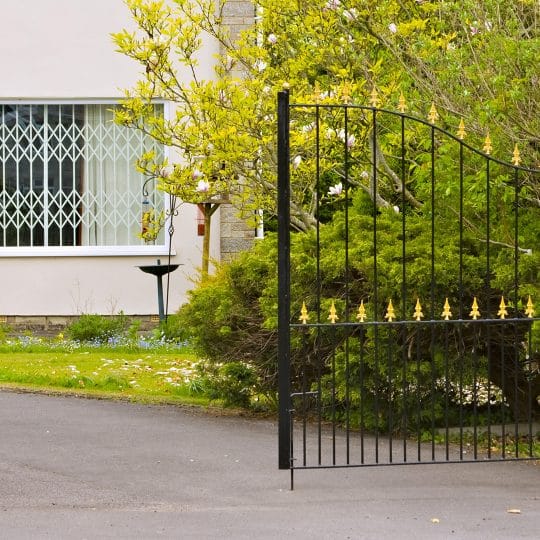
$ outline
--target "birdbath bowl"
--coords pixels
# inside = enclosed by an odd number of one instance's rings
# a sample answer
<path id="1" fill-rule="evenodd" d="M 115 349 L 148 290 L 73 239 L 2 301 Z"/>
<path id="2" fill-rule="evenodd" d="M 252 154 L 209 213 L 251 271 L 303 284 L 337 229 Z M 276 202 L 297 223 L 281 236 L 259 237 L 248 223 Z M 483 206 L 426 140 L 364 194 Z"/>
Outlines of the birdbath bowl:
<path id="1" fill-rule="evenodd" d="M 158 307 L 160 323 L 165 319 L 164 311 L 163 292 L 162 277 L 167 274 L 176 270 L 180 266 L 177 264 L 168 264 L 162 265 L 159 258 L 156 265 L 150 265 L 138 266 L 139 269 L 146 273 L 156 276 L 157 280 Z"/>

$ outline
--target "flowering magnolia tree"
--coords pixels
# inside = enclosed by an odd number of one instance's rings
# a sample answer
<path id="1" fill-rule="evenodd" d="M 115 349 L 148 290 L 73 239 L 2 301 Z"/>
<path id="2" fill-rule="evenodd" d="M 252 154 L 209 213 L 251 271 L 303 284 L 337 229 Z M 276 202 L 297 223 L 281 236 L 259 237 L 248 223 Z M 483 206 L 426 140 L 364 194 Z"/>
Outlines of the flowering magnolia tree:
<path id="1" fill-rule="evenodd" d="M 315 0 L 298 4 L 283 0 L 260 0 L 254 3 L 257 15 L 252 26 L 234 41 L 223 22 L 227 7 L 227 0 L 125 0 L 136 24 L 135 32 L 125 30 L 113 35 L 118 50 L 142 64 L 142 77 L 133 89 L 126 89 L 123 105 L 115 117 L 119 123 L 142 130 L 176 151 L 176 162 L 160 161 L 153 152 L 140 156 L 139 169 L 158 178 L 160 188 L 186 202 L 200 204 L 208 220 L 217 207 L 211 202 L 226 196 L 245 218 L 255 220 L 262 208 L 269 219 L 276 209 L 276 91 L 289 86 L 295 102 L 319 102 L 325 104 L 349 102 L 368 104 L 377 90 L 376 105 L 396 110 L 399 94 L 405 95 L 410 113 L 425 117 L 433 101 L 440 114 L 439 124 L 454 130 L 462 117 L 466 119 L 470 142 L 480 147 L 489 128 L 495 153 L 507 160 L 515 143 L 520 145 L 523 162 L 531 166 L 540 164 L 540 87 L 536 60 L 540 57 L 540 5 L 534 0 L 518 0 L 504 3 L 494 0 L 447 2 L 419 0 L 404 3 L 396 0 Z M 316 132 L 313 116 L 298 114 L 293 118 L 291 136 L 292 169 L 291 225 L 299 231 L 309 231 L 321 217 L 317 192 L 327 193 L 328 202 L 340 197 L 344 188 L 362 190 L 380 207 L 398 210 L 403 190 L 410 208 L 421 209 L 423 194 L 421 168 L 412 160 L 404 186 L 389 157 L 395 145 L 390 137 L 372 136 L 370 123 L 359 113 L 350 112 L 348 133 L 343 130 L 343 118 L 333 112 L 321 116 Z M 220 45 L 212 78 L 201 78 L 202 47 L 209 38 Z M 540 206 L 540 185 L 529 178 L 522 194 L 532 206 Z M 152 103 L 157 97 L 174 103 L 170 118 L 156 116 Z M 366 149 L 349 162 L 344 186 L 343 150 Z M 407 135 L 420 149 L 429 135 L 411 127 Z M 377 190 L 369 156 L 377 152 Z M 481 194 L 471 194 L 471 204 L 482 206 Z M 315 189 L 317 167 L 324 186 Z M 208 252 L 203 257 L 203 274 L 208 272 Z M 316 144 L 316 137 L 321 136 L 323 152 Z"/>
<path id="2" fill-rule="evenodd" d="M 535 0 L 400 1 L 396 0 L 313 0 L 305 3 L 286 0 L 259 0 L 253 4 L 257 14 L 253 24 L 237 39 L 232 39 L 223 23 L 227 7 L 225 0 L 126 0 L 137 29 L 113 35 L 119 51 L 142 64 L 141 81 L 127 92 L 116 121 L 141 130 L 178 152 L 177 162 L 160 161 L 151 153 L 140 157 L 139 169 L 158 178 L 161 188 L 187 202 L 201 204 L 210 217 L 223 193 L 249 220 L 262 208 L 270 219 L 276 208 L 276 92 L 290 87 L 293 102 L 329 104 L 354 103 L 396 110 L 402 93 L 409 114 L 426 118 L 433 102 L 438 112 L 437 125 L 456 132 L 461 118 L 466 123 L 469 143 L 481 149 L 489 128 L 495 156 L 508 161 L 518 143 L 523 163 L 532 167 L 540 165 L 540 88 L 537 63 L 540 56 L 540 4 Z M 430 130 L 407 123 L 407 169 L 403 175 L 397 155 L 396 121 L 382 116 L 377 137 L 361 110 L 349 108 L 346 129 L 342 109 L 324 109 L 316 122 L 312 113 L 295 108 L 291 126 L 291 226 L 301 233 L 295 240 L 306 240 L 318 221 L 329 224 L 322 236 L 336 230 L 328 245 L 335 247 L 340 234 L 339 211 L 347 201 L 359 201 L 353 210 L 366 231 L 375 204 L 390 231 L 386 243 L 380 242 L 379 262 L 390 268 L 396 255 L 395 239 L 400 232 L 395 214 L 408 211 L 417 228 L 418 253 L 429 253 L 429 201 L 431 182 L 429 167 Z M 260 295 L 243 293 L 216 306 L 216 291 L 207 287 L 207 303 L 195 304 L 188 320 L 195 321 L 193 333 L 211 328 L 211 317 L 227 316 L 231 305 L 255 297 L 255 304 L 235 311 L 231 318 L 215 323 L 216 332 L 206 341 L 212 346 L 228 347 L 232 358 L 248 358 L 232 346 L 234 330 L 225 338 L 221 330 L 233 328 L 242 313 L 253 317 L 240 326 L 237 343 L 254 361 L 265 347 L 271 348 L 269 367 L 275 359 L 271 336 L 261 334 L 272 327 L 276 301 L 271 297 L 268 318 L 259 318 Z M 458 206 L 457 149 L 447 145 L 439 158 L 442 170 L 437 177 L 438 217 L 442 223 L 454 223 Z M 478 241 L 485 214 L 485 185 L 474 171 L 465 171 L 465 234 Z M 523 175 L 520 248 L 527 251 L 537 245 L 538 235 L 533 211 L 540 206 L 538 177 Z M 504 178 L 492 170 L 494 182 L 502 195 L 492 213 L 491 242 L 511 248 L 512 212 Z M 212 77 L 200 77 L 201 49 L 208 38 L 220 45 Z M 170 118 L 156 116 L 151 102 L 158 97 L 174 103 Z M 256 284 L 271 281 L 276 260 L 272 251 L 265 275 L 257 265 Z M 494 273 L 502 280 L 509 278 L 504 256 L 492 261 Z M 529 259 L 528 283 L 535 283 L 539 259 L 534 249 Z M 444 238 L 450 254 L 458 241 L 456 228 L 446 227 Z M 328 277 L 338 274 L 334 252 L 329 248 Z M 421 257 L 415 258 L 419 280 L 426 272 Z M 370 285 L 368 277 L 359 284 L 368 295 Z M 259 254 L 253 264 L 261 265 L 264 253 Z M 221 289 L 224 295 L 233 286 L 229 283 Z M 374 172 L 372 155 L 376 155 L 377 168 Z M 470 275 L 480 281 L 480 271 Z M 444 271 L 443 279 L 454 278 Z M 471 253 L 471 266 L 477 258 Z"/>

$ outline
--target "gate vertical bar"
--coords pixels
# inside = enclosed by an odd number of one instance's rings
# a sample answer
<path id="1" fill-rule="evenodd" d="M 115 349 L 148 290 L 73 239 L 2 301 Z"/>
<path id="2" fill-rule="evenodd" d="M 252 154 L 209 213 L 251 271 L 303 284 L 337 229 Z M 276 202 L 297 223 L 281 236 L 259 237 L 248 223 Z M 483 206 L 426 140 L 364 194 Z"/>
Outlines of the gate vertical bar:
<path id="1" fill-rule="evenodd" d="M 289 106 L 289 91 L 279 91 L 278 96 L 278 177 L 277 181 L 278 201 L 278 380 L 279 402 L 279 425 L 278 429 L 279 443 L 279 469 L 292 469 L 291 441 L 291 428 L 290 353 L 290 235 L 289 227 L 290 217 L 290 176 L 289 121 L 290 117 Z"/>

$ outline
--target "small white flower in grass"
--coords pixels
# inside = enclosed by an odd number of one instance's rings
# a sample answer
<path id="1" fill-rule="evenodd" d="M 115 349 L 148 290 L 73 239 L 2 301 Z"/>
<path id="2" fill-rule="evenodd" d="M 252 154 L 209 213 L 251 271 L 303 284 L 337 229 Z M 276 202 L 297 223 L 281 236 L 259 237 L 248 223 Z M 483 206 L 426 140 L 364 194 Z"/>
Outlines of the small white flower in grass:
<path id="1" fill-rule="evenodd" d="M 272 45 L 276 43 L 277 43 L 278 39 L 276 35 L 272 33 L 267 36 L 267 42 Z"/>
<path id="2" fill-rule="evenodd" d="M 394 34 L 398 32 L 397 31 L 398 29 L 396 24 L 394 23 L 392 23 L 388 25 L 388 27 L 389 31 Z"/>
<path id="3" fill-rule="evenodd" d="M 330 187 L 328 193 L 329 195 L 334 196 L 339 196 L 342 194 L 343 188 L 341 181 L 340 183 Z"/>
<path id="4" fill-rule="evenodd" d="M 393 205 L 393 209 L 395 213 L 399 214 L 400 212 L 400 210 L 398 206 L 396 204 L 394 207 Z"/>
<path id="5" fill-rule="evenodd" d="M 204 193 L 208 192 L 210 188 L 210 184 L 207 181 L 203 180 L 199 180 L 197 185 L 196 190 L 197 192 Z"/>
<path id="6" fill-rule="evenodd" d="M 486 20 L 484 24 L 486 31 L 490 32 L 492 30 L 493 26 L 491 22 Z"/>
<path id="7" fill-rule="evenodd" d="M 302 157 L 299 155 L 298 155 L 292 160 L 292 164 L 295 170 L 296 169 L 300 166 L 300 165 L 302 161 Z"/>

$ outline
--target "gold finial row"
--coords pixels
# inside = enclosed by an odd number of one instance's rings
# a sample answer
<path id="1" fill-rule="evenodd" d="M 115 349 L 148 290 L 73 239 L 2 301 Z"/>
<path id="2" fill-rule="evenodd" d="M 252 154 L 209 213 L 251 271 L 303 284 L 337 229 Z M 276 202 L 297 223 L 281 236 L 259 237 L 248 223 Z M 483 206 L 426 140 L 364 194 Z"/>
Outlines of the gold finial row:
<path id="1" fill-rule="evenodd" d="M 347 104 L 351 102 L 351 83 L 346 81 L 343 85 L 341 91 L 343 102 Z M 440 116 L 433 101 L 428 114 L 428 119 L 431 124 L 435 124 L 439 120 Z M 374 108 L 378 108 L 380 101 L 379 94 L 375 86 L 371 91 L 369 103 Z M 397 110 L 403 114 L 407 111 L 407 104 L 403 91 L 401 91 L 397 106 Z M 486 154 L 490 155 L 493 149 L 493 146 L 489 131 L 484 140 L 483 150 Z M 465 123 L 462 117 L 458 126 L 457 135 L 460 140 L 464 140 L 467 134 L 465 127 Z M 512 162 L 515 166 L 519 166 L 521 162 L 521 155 L 517 144 L 516 143 L 513 152 Z M 314 94 L 315 102 L 319 104 L 321 97 L 319 83 L 316 81 Z"/>
<path id="2" fill-rule="evenodd" d="M 397 319 L 394 306 L 390 298 L 384 318 L 390 323 Z M 474 297 L 469 315 L 473 320 L 477 320 L 481 315 L 477 298 L 478 297 Z M 355 318 L 361 323 L 365 322 L 367 318 L 367 310 L 362 299 Z M 500 319 L 505 319 L 508 315 L 507 306 L 503 296 L 500 301 L 499 308 L 497 315 Z M 444 320 L 451 320 L 452 313 L 448 298 L 446 298 L 441 316 Z M 533 318 L 535 313 L 534 305 L 529 294 L 524 314 L 529 318 Z M 334 325 L 339 319 L 334 301 L 332 301 L 329 313 L 328 320 Z M 424 316 L 419 298 L 417 298 L 413 318 L 417 321 L 421 321 Z M 307 324 L 309 317 L 308 311 L 305 302 L 303 302 L 299 319 L 303 324 Z"/>
<path id="3" fill-rule="evenodd" d="M 349 81 L 345 81 L 341 87 L 341 97 L 344 103 L 349 104 L 351 101 L 352 85 Z M 431 124 L 435 124 L 439 120 L 440 116 L 433 101 L 427 117 Z M 375 86 L 373 86 L 370 96 L 369 104 L 374 108 L 378 108 L 380 101 L 379 94 Z M 493 146 L 489 131 L 488 131 L 484 140 L 483 150 L 486 154 L 490 155 L 493 149 Z M 404 114 L 407 110 L 407 104 L 403 91 L 401 91 L 398 102 L 397 109 L 400 113 Z M 515 166 L 519 166 L 522 160 L 519 149 L 517 144 L 515 144 L 512 156 L 512 162 Z M 461 118 L 457 131 L 457 135 L 460 140 L 464 140 L 467 134 L 463 118 Z M 314 99 L 316 104 L 320 103 L 322 94 L 318 80 L 314 87 Z"/>

